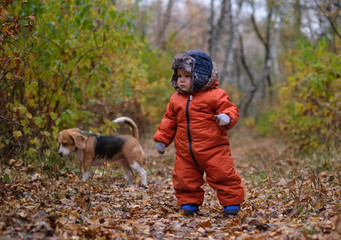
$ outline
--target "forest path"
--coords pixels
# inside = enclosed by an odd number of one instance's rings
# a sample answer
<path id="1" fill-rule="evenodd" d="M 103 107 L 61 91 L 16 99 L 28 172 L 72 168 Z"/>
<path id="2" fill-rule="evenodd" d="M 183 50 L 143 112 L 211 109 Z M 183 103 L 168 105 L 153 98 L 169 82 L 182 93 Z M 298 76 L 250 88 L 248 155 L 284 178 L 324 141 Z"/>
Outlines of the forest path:
<path id="1" fill-rule="evenodd" d="M 246 138 L 239 138 L 233 133 L 231 139 L 232 154 L 245 187 L 245 201 L 238 216 L 230 218 L 224 217 L 222 209 L 217 200 L 216 193 L 206 183 L 203 187 L 206 191 L 204 203 L 199 213 L 192 217 L 185 217 L 179 214 L 171 179 L 173 168 L 174 149 L 170 147 L 164 156 L 158 155 L 151 139 L 143 141 L 143 146 L 149 158 L 145 165 L 148 170 L 148 188 L 139 187 L 140 178 L 136 177 L 133 185 L 127 185 L 123 177 L 121 168 L 116 165 L 97 168 L 93 180 L 87 183 L 79 182 L 79 177 L 74 171 L 51 169 L 49 176 L 44 172 L 30 173 L 18 163 L 4 170 L 6 177 L 1 178 L 0 225 L 0 240 L 9 239 L 339 239 L 341 235 L 340 200 L 340 174 L 322 165 L 318 168 L 310 167 L 294 157 L 275 139 L 254 137 L 248 134 Z M 336 165 L 341 160 L 335 160 Z M 336 170 L 341 166 L 337 165 Z"/>

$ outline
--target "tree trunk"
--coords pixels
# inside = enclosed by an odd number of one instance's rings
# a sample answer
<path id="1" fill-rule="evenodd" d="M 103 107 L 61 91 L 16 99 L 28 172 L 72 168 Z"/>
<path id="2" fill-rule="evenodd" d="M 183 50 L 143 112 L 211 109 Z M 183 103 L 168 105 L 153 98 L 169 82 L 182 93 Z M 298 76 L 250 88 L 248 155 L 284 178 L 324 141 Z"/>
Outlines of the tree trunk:
<path id="1" fill-rule="evenodd" d="M 277 22 L 275 22 L 274 27 L 274 36 L 272 42 L 271 40 L 270 52 L 273 63 L 274 73 L 278 81 L 280 78 L 280 73 L 278 65 L 277 46 L 278 41 L 280 33 L 281 28 L 283 23 L 285 14 L 287 10 L 289 4 L 289 0 L 285 0 L 283 4 L 279 6 L 279 14 Z"/>
<path id="2" fill-rule="evenodd" d="M 163 21 L 159 22 L 162 24 L 160 25 L 159 26 L 159 31 L 157 37 L 158 40 L 157 41 L 158 46 L 162 49 L 165 49 L 166 47 L 165 31 L 168 25 L 171 20 L 171 14 L 173 7 L 173 0 L 168 0 L 167 8 L 166 11 L 165 15 L 163 19 Z"/>
<path id="3" fill-rule="evenodd" d="M 222 76 L 222 82 L 227 82 L 228 80 L 232 81 L 234 79 L 233 74 L 233 69 L 235 65 L 234 60 L 237 47 L 237 39 L 239 31 L 240 15 L 243 1 L 241 0 L 238 1 L 236 13 L 237 14 L 233 15 L 232 10 L 231 0 L 227 0 L 227 7 L 228 11 L 227 11 L 229 27 L 229 41 L 225 49 L 225 58 L 221 76 Z"/>
<path id="4" fill-rule="evenodd" d="M 211 31 L 210 29 L 211 34 L 209 38 L 209 53 L 213 60 L 215 58 L 218 48 L 222 32 L 223 28 L 223 24 L 225 20 L 227 4 L 227 0 L 222 0 L 221 7 L 220 16 L 216 26 L 214 26 L 214 22 L 213 25 L 211 22 Z M 214 6 L 213 0 L 211 0 L 211 14 L 210 18 L 212 22 L 214 21 L 214 8 L 212 11 L 212 9 Z"/>
<path id="5" fill-rule="evenodd" d="M 271 66 L 270 41 L 272 31 L 271 26 L 271 22 L 274 8 L 272 7 L 274 6 L 268 6 L 268 9 L 266 21 L 266 28 L 265 39 L 262 35 L 257 25 L 255 18 L 255 9 L 254 2 L 252 2 L 252 7 L 253 11 L 251 15 L 251 20 L 255 31 L 259 39 L 262 43 L 264 47 L 265 53 L 264 64 L 263 68 L 262 77 L 259 84 L 260 89 L 262 98 L 265 98 L 266 94 L 266 85 L 268 85 L 269 95 L 270 101 L 272 101 L 272 91 L 271 70 L 270 72 Z"/>
<path id="6" fill-rule="evenodd" d="M 208 20 L 209 29 L 208 34 L 208 51 L 210 56 L 213 57 L 213 50 L 214 34 L 215 30 L 214 19 L 214 0 L 211 0 L 210 5 L 210 16 Z"/>
<path id="7" fill-rule="evenodd" d="M 340 23 L 340 21 L 337 21 L 337 18 L 341 19 L 340 18 L 341 4 L 339 3 L 338 5 L 336 0 L 334 4 L 332 1 L 328 1 L 324 0 L 320 1 L 314 0 L 315 4 L 317 8 L 328 21 L 330 25 L 331 28 L 337 37 L 341 38 L 341 33 L 338 27 Z"/>
<path id="8" fill-rule="evenodd" d="M 252 87 L 250 91 L 249 91 L 247 95 L 241 102 L 239 106 L 238 106 L 243 116 L 247 116 L 248 114 L 248 110 L 249 106 L 253 99 L 258 87 L 255 82 L 254 77 L 246 61 L 244 50 L 244 48 L 243 39 L 241 34 L 239 34 L 239 40 L 240 58 L 242 65 L 244 68 L 250 81 Z"/>

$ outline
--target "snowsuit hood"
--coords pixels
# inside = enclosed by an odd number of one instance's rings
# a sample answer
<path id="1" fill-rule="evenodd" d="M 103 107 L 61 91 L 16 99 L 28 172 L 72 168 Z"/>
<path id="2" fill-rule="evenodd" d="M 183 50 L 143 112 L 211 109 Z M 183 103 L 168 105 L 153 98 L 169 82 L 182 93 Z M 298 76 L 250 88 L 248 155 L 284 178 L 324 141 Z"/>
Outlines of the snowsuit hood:
<path id="1" fill-rule="evenodd" d="M 193 93 L 207 89 L 218 85 L 218 70 L 215 63 L 212 60 L 206 53 L 200 50 L 193 50 L 181 53 L 175 56 L 172 67 L 173 73 L 171 79 L 171 83 L 177 92 L 184 94 L 188 94 L 188 92 L 184 92 L 178 87 L 177 82 L 178 78 L 177 69 L 180 68 L 192 74 L 191 83 L 191 93 Z"/>

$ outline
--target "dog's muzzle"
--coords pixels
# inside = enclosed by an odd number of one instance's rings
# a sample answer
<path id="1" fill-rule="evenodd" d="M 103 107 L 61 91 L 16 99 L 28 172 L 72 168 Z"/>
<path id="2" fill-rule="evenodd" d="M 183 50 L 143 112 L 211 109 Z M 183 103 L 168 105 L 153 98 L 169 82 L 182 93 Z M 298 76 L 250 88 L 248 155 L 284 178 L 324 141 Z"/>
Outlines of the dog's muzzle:
<path id="1" fill-rule="evenodd" d="M 60 157 L 62 157 L 67 155 L 71 152 L 66 148 L 65 149 L 62 145 L 61 147 L 60 145 L 58 153 Z"/>

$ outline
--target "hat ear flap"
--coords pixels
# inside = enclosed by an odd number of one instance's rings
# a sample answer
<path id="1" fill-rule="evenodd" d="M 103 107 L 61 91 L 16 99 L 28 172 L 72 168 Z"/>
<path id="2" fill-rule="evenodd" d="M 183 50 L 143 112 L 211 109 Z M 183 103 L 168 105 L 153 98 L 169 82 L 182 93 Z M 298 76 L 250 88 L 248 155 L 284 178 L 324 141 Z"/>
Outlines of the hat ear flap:
<path id="1" fill-rule="evenodd" d="M 177 90 L 178 88 L 177 82 L 178 78 L 177 69 L 175 69 L 171 77 L 171 80 L 170 80 L 173 87 Z"/>
<path id="2" fill-rule="evenodd" d="M 77 148 L 82 150 L 85 149 L 86 145 L 86 140 L 87 138 L 83 135 L 77 132 L 74 132 L 70 135 L 71 137 L 74 141 Z"/>
<path id="3" fill-rule="evenodd" d="M 181 69 L 188 72 L 192 74 L 193 72 L 195 61 L 195 59 L 185 53 L 179 53 L 174 59 L 172 67 L 173 72 L 174 71 L 171 78 L 171 83 L 175 90 L 179 92 L 180 93 L 186 94 L 186 92 L 184 92 L 177 86 L 178 76 L 177 69 Z M 192 84 L 192 79 L 191 81 L 191 86 Z M 193 80 L 193 75 L 192 78 Z"/>

